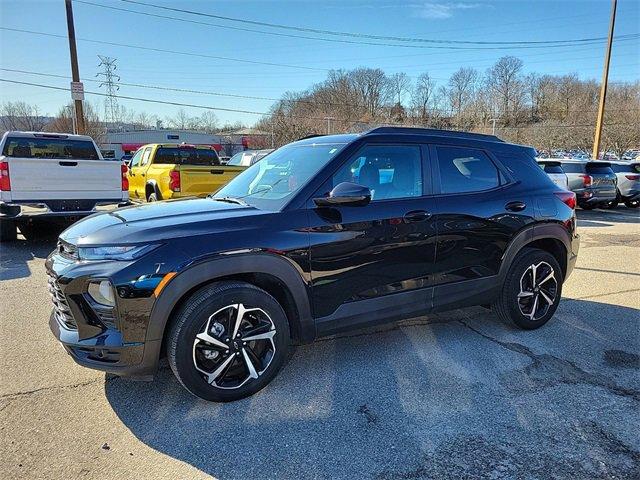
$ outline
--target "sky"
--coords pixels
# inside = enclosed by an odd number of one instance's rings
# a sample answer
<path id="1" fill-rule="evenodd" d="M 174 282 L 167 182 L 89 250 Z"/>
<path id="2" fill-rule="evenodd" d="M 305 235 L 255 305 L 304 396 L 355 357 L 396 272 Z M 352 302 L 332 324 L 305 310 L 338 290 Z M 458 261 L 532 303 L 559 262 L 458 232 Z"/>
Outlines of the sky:
<path id="1" fill-rule="evenodd" d="M 116 0 L 73 0 L 80 73 L 86 91 L 100 91 L 96 75 L 100 71 L 98 54 L 116 58 L 121 82 L 236 95 L 277 98 L 287 91 L 300 91 L 324 79 L 330 69 L 365 67 L 381 68 L 388 73 L 405 72 L 413 79 L 425 71 L 441 85 L 461 66 L 475 68 L 483 72 L 503 55 L 513 55 L 523 59 L 525 73 L 558 74 L 576 73 L 580 78 L 601 80 L 606 42 L 577 46 L 518 48 L 490 45 L 491 49 L 458 49 L 424 48 L 435 44 L 420 42 L 401 42 L 324 34 L 259 25 L 250 22 L 263 22 L 298 27 L 370 35 L 438 40 L 497 42 L 563 40 L 607 37 L 611 4 L 609 0 L 549 1 L 519 0 L 501 1 L 479 0 L 451 1 L 332 0 L 312 1 L 189 1 L 139 0 L 148 3 L 243 20 L 239 22 L 177 12 Z M 64 0 L 0 0 L 0 68 L 43 73 L 71 77 Z M 121 85 L 118 95 L 252 112 L 267 112 L 274 100 L 241 98 L 152 89 Z M 21 100 L 38 105 L 42 113 L 53 114 L 71 98 L 69 92 L 0 82 L 0 102 Z M 632 81 L 640 79 L 640 40 L 614 42 L 610 72 L 610 81 Z M 640 0 L 618 0 L 615 35 L 640 33 Z M 69 79 L 0 70 L 0 78 L 67 88 Z M 121 99 L 119 103 L 132 110 L 143 111 L 164 118 L 173 116 L 180 107 Z M 217 110 L 216 114 L 221 123 L 240 121 L 251 126 L 261 115 Z M 86 99 L 103 110 L 104 98 L 87 94 Z M 115 43 L 172 51 L 183 54 L 153 51 L 110 44 Z M 58 35 L 53 37 L 5 29 L 9 28 Z M 199 115 L 203 109 L 185 108 L 190 115 Z M 158 16 L 140 15 L 136 11 Z M 319 37 L 323 40 L 298 37 Z"/>

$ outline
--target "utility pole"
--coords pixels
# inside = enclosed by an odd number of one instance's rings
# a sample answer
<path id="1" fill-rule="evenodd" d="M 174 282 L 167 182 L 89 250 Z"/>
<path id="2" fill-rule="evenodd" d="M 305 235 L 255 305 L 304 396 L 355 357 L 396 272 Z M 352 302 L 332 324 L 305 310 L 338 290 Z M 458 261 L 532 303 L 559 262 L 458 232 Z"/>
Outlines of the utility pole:
<path id="1" fill-rule="evenodd" d="M 497 119 L 496 118 L 492 118 L 488 120 L 492 122 L 492 135 L 494 135 L 495 137 L 496 129 L 496 123 Z"/>
<path id="2" fill-rule="evenodd" d="M 592 155 L 594 159 L 598 159 L 599 155 L 600 147 L 606 96 L 608 83 L 608 76 L 614 29 L 617 4 L 617 0 L 612 0 L 611 12 L 607 47 L 605 57 L 603 76 L 600 93 L 598 113 L 597 117 L 593 149 Z"/>
<path id="3" fill-rule="evenodd" d="M 115 58 L 99 55 L 97 56 L 100 60 L 99 67 L 104 67 L 104 71 L 96 74 L 96 77 L 103 77 L 104 81 L 99 86 L 99 88 L 106 87 L 105 108 L 105 127 L 108 122 L 115 123 L 119 121 L 119 112 L 116 94 L 116 91 L 120 89 L 116 82 L 120 81 L 120 77 L 115 72 L 117 67 Z"/>
<path id="4" fill-rule="evenodd" d="M 65 0 L 66 13 L 71 64 L 72 74 L 72 81 L 78 85 L 80 82 L 76 44 L 72 5 L 71 0 Z M 75 107 L 76 129 L 79 134 L 85 134 L 85 129 L 84 116 L 82 100 L 76 98 L 74 101 Z"/>
<path id="5" fill-rule="evenodd" d="M 327 122 L 327 135 L 331 134 L 331 120 L 335 120 L 335 118 L 333 117 L 325 117 L 325 119 Z"/>

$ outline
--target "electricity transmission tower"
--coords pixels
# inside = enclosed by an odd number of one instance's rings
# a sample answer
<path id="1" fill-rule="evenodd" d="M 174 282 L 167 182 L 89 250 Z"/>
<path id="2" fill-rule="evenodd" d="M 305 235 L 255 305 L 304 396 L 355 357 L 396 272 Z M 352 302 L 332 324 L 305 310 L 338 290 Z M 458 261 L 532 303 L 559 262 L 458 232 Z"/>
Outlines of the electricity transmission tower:
<path id="1" fill-rule="evenodd" d="M 99 67 L 103 67 L 103 71 L 95 75 L 103 79 L 99 86 L 101 88 L 106 86 L 105 109 L 105 123 L 116 123 L 119 119 L 119 111 L 116 94 L 119 89 L 117 82 L 120 81 L 120 77 L 114 72 L 117 68 L 116 63 L 117 59 L 110 57 L 98 55 L 100 60 Z"/>

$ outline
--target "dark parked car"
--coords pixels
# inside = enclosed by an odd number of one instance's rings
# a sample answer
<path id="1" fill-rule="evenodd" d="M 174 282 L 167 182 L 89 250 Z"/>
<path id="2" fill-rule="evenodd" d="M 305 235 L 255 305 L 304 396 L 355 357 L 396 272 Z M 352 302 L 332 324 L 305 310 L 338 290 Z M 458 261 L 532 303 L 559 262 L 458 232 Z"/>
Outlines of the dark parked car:
<path id="1" fill-rule="evenodd" d="M 192 393 L 207 400 L 230 401 L 255 393 L 271 381 L 289 356 L 291 346 L 341 331 L 466 306 L 489 304 L 499 318 L 527 329 L 539 328 L 553 316 L 560 300 L 563 283 L 573 269 L 578 253 L 574 194 L 556 186 L 536 163 L 533 149 L 506 143 L 493 136 L 433 130 L 384 127 L 364 133 L 309 138 L 281 147 L 239 175 L 211 198 L 159 202 L 92 216 L 66 229 L 46 263 L 54 306 L 49 326 L 68 352 L 80 365 L 129 376 L 148 378 L 155 374 L 160 356 L 165 354 L 177 378 Z"/>
<path id="2" fill-rule="evenodd" d="M 583 209 L 588 210 L 599 207 L 605 207 L 612 201 L 616 199 L 617 193 L 616 188 L 617 178 L 611 167 L 611 163 L 602 161 L 595 161 L 573 160 L 564 159 L 561 161 L 562 167 L 567 176 L 570 190 L 576 193 L 577 201 L 578 205 Z"/>

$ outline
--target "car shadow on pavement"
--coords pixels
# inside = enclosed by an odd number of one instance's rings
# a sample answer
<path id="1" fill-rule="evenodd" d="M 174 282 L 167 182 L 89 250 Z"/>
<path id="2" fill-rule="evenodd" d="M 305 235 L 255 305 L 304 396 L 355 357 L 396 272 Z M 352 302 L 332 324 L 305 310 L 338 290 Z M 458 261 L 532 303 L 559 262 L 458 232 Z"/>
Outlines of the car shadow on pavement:
<path id="1" fill-rule="evenodd" d="M 617 209 L 611 210 L 575 210 L 578 218 L 578 227 L 609 227 L 614 225 L 614 223 L 631 223 L 640 224 L 640 209 L 635 209 L 623 207 L 618 207 Z"/>
<path id="2" fill-rule="evenodd" d="M 48 235 L 35 240 L 26 240 L 20 234 L 15 241 L 4 243 L 0 246 L 0 281 L 28 277 L 32 274 L 27 263 L 36 258 L 46 258 L 55 247 L 56 241 L 54 237 Z"/>
<path id="3" fill-rule="evenodd" d="M 227 479 L 280 478 L 567 478 L 634 477 L 640 470 L 637 408 L 640 404 L 637 310 L 598 302 L 564 299 L 555 318 L 541 330 L 523 331 L 502 323 L 488 310 L 473 307 L 396 324 L 381 332 L 359 332 L 302 346 L 272 383 L 256 395 L 237 402 L 217 405 L 197 399 L 182 388 L 165 365 L 153 383 L 139 383 L 106 376 L 105 393 L 115 413 L 139 440 L 158 451 L 189 464 L 210 475 Z"/>

